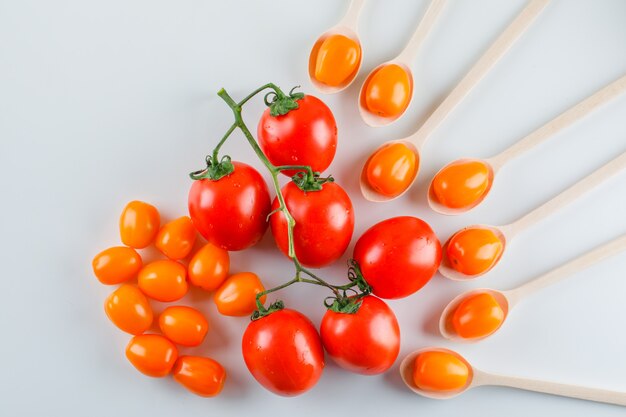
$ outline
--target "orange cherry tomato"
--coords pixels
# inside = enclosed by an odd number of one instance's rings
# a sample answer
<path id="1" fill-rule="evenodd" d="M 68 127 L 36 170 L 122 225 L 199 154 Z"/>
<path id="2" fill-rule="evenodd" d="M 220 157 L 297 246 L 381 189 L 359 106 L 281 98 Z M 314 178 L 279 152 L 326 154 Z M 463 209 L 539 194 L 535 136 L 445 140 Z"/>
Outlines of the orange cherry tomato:
<path id="1" fill-rule="evenodd" d="M 180 356 L 176 362 L 172 371 L 174 379 L 190 391 L 200 396 L 207 397 L 213 397 L 219 394 L 223 387 L 226 377 L 226 372 L 222 365 L 216 361 L 210 358 L 195 356 Z"/>
<path id="2" fill-rule="evenodd" d="M 364 95 L 365 107 L 372 113 L 384 117 L 393 117 L 398 116 L 404 112 L 408 106 L 411 98 L 413 85 L 411 75 L 401 67 L 395 64 L 390 64 L 382 67 L 375 71 L 366 81 Z"/>
<path id="3" fill-rule="evenodd" d="M 471 206 L 477 202 L 483 195 L 489 186 L 490 176 L 490 169 L 483 161 L 457 161 L 445 167 L 434 177 L 432 185 L 434 193 L 440 204 L 450 208 L 462 208 Z"/>
<path id="4" fill-rule="evenodd" d="M 163 336 L 155 334 L 146 334 L 134 336 L 126 347 L 126 356 L 133 366 L 142 373 L 148 376 L 155 377 L 163 377 L 169 374 L 178 356 L 178 351 L 173 343 Z"/>
<path id="5" fill-rule="evenodd" d="M 214 294 L 214 300 L 219 312 L 224 315 L 231 316 L 249 316 L 256 308 L 256 295 L 265 290 L 264 286 L 256 274 L 249 272 L 244 272 L 229 276 Z M 265 294 L 260 300 L 263 304 L 266 298 Z"/>
<path id="6" fill-rule="evenodd" d="M 439 351 L 427 351 L 419 354 L 415 360 L 413 370 L 413 380 L 416 386 L 423 390 L 438 392 L 448 392 L 463 389 L 466 385 L 469 377 L 470 371 L 465 362 L 456 355 L 451 353 Z"/>
<path id="7" fill-rule="evenodd" d="M 122 246 L 108 248 L 95 256 L 92 262 L 93 271 L 98 280 L 105 285 L 112 285 L 121 283 L 135 278 L 142 267 L 142 261 L 141 257 L 133 248 Z"/>
<path id="8" fill-rule="evenodd" d="M 119 221 L 121 240 L 126 245 L 138 249 L 147 247 L 154 239 L 159 229 L 160 221 L 160 216 L 158 210 L 153 206 L 147 203 L 139 201 L 130 201 L 123 211 Z"/>
<path id="9" fill-rule="evenodd" d="M 447 249 L 447 255 L 451 266 L 456 270 L 466 275 L 477 275 L 487 271 L 498 261 L 503 250 L 503 243 L 497 235 L 492 230 L 484 228 L 468 228 L 457 233 L 450 239 Z"/>
<path id="10" fill-rule="evenodd" d="M 326 38 L 320 45 L 315 58 L 315 67 L 314 76 L 317 81 L 330 86 L 338 86 L 344 83 L 353 75 L 359 64 L 361 57 L 361 49 L 360 44 L 356 41 L 343 35 L 337 34 Z"/>
<path id="11" fill-rule="evenodd" d="M 146 297 L 137 287 L 125 283 L 108 296 L 105 302 L 105 311 L 110 320 L 119 328 L 128 333 L 135 335 L 141 334 L 150 328 L 153 320 L 153 314 L 152 309 Z"/>
<path id="12" fill-rule="evenodd" d="M 400 143 L 393 143 L 384 146 L 380 149 L 370 158 L 366 168 L 367 181 L 372 188 L 379 193 L 390 197 L 397 196 L 406 190 L 412 182 L 416 174 L 419 162 L 416 154 L 408 147 L 404 144 Z"/>
<path id="13" fill-rule="evenodd" d="M 452 319 L 452 323 L 455 330 L 458 335 L 463 338 L 476 338 L 488 336 L 496 331 L 501 325 L 505 318 L 504 311 L 496 299 L 490 293 L 479 293 L 466 298 L 458 305 L 453 314 Z"/>
<path id="14" fill-rule="evenodd" d="M 208 243 L 196 252 L 190 261 L 188 266 L 189 276 L 189 281 L 194 285 L 208 291 L 212 291 L 218 288 L 227 277 L 229 270 L 229 252 L 223 249 L 210 243 Z"/>
<path id="15" fill-rule="evenodd" d="M 209 324 L 206 318 L 197 310 L 193 308 L 185 306 L 172 306 L 165 309 L 161 314 L 159 318 L 159 326 L 164 335 L 170 340 L 175 343 L 184 346 L 197 346 L 203 342 L 209 328 Z"/>
<path id="16" fill-rule="evenodd" d="M 184 266 L 176 261 L 168 260 L 159 260 L 150 263 L 143 267 L 139 273 L 138 280 L 138 284 L 141 291 L 149 297 L 158 301 L 167 302 L 175 301 L 183 297 L 189 288 L 186 279 L 186 270 Z"/>
<path id="17" fill-rule="evenodd" d="M 191 251 L 196 241 L 196 230 L 191 220 L 188 216 L 183 216 L 166 224 L 160 229 L 156 237 L 155 246 L 166 256 L 171 259 L 176 260 L 185 258 Z"/>

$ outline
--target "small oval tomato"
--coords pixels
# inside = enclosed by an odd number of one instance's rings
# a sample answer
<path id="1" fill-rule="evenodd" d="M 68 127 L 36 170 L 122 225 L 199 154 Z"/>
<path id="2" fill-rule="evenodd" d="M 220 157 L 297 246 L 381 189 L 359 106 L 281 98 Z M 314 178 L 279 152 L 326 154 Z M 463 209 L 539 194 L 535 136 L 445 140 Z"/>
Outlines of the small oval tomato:
<path id="1" fill-rule="evenodd" d="M 314 58 L 315 62 L 314 77 L 317 81 L 330 86 L 340 86 L 353 77 L 355 72 L 358 68 L 361 58 L 361 48 L 358 42 L 346 36 L 339 34 L 329 36 L 321 42 Z"/>
<path id="2" fill-rule="evenodd" d="M 150 328 L 153 320 L 153 311 L 146 297 L 139 289 L 132 285 L 124 284 L 107 297 L 105 304 L 105 311 L 108 317 L 117 327 L 126 332 L 135 335 L 141 334 Z"/>
<path id="3" fill-rule="evenodd" d="M 363 100 L 364 98 L 365 107 L 372 113 L 384 117 L 393 117 L 398 116 L 404 112 L 408 106 L 412 95 L 413 84 L 411 75 L 404 69 L 400 66 L 395 64 L 390 64 L 382 67 L 375 71 L 366 81 Z"/>
<path id="4" fill-rule="evenodd" d="M 185 258 L 191 251 L 196 241 L 196 231 L 191 220 L 188 216 L 183 216 L 164 225 L 159 231 L 156 238 L 155 245 L 164 255 L 171 259 L 176 260 Z"/>
<path id="5" fill-rule="evenodd" d="M 345 191 L 337 183 L 325 183 L 322 190 L 303 192 L 294 182 L 290 182 L 281 189 L 287 208 L 295 220 L 296 224 L 294 228 L 294 242 L 295 254 L 302 265 L 312 267 L 320 267 L 328 265 L 341 257 L 349 245 L 354 229 L 354 212 L 351 200 Z M 271 232 L 280 250 L 287 256 L 289 247 L 288 230 L 288 223 L 283 213 L 277 212 L 270 217 Z M 273 201 L 272 210 L 278 209 L 279 203 L 277 198 Z"/>
<path id="6" fill-rule="evenodd" d="M 405 191 L 411 184 L 416 175 L 419 162 L 416 153 L 405 144 L 397 142 L 386 145 L 381 148 L 373 154 L 367 163 L 366 170 L 366 175 L 367 181 L 371 188 L 383 195 L 390 197 L 394 197 L 399 195 Z"/>
<path id="7" fill-rule="evenodd" d="M 427 223 L 415 217 L 403 216 L 388 219 L 378 223 L 370 228 L 359 238 L 354 249 L 353 257 L 359 265 L 364 278 L 372 288 L 374 294 L 382 298 L 402 298 L 414 293 L 424 286 L 435 274 L 441 261 L 441 245 L 436 235 Z"/>
<path id="8" fill-rule="evenodd" d="M 177 344 L 190 347 L 197 346 L 202 343 L 209 329 L 209 323 L 202 313 L 193 308 L 185 306 L 169 306 L 161 314 L 159 318 L 159 326 L 162 332 L 168 339 Z"/>
<path id="9" fill-rule="evenodd" d="M 194 225 L 203 237 L 213 244 L 230 251 L 243 250 L 257 243 L 262 237 L 268 226 L 267 217 L 270 211 L 271 202 L 267 186 L 262 176 L 252 167 L 244 163 L 233 161 L 234 171 L 230 174 L 215 181 L 208 179 L 197 180 L 193 182 L 189 194 L 189 213 Z"/>
<path id="10" fill-rule="evenodd" d="M 491 230 L 486 228 L 472 227 L 456 233 L 450 240 L 447 246 L 447 255 L 450 265 L 456 270 L 466 275 L 477 275 L 486 272 L 495 265 L 501 256 L 503 249 L 503 243 L 497 235 Z"/>
<path id="11" fill-rule="evenodd" d="M 264 286 L 256 274 L 249 272 L 245 272 L 231 275 L 217 290 L 214 294 L 214 301 L 220 313 L 227 316 L 249 316 L 256 308 L 256 296 L 265 290 Z M 260 298 L 261 303 L 265 302 L 266 297 L 265 295 Z"/>
<path id="12" fill-rule="evenodd" d="M 147 203 L 140 201 L 132 201 L 127 204 L 122 213 L 119 224 L 121 240 L 126 245 L 138 249 L 147 247 L 154 239 L 159 229 L 160 221 L 160 216 L 158 210 L 153 206 Z"/>
<path id="13" fill-rule="evenodd" d="M 433 191 L 439 203 L 450 208 L 462 208 L 471 206 L 477 202 L 483 195 L 489 186 L 490 176 L 490 169 L 483 161 L 458 161 L 443 168 L 434 178 L 432 184 Z"/>
<path id="14" fill-rule="evenodd" d="M 324 367 L 324 354 L 320 338 L 314 326 L 307 317 L 296 311 L 287 309 L 283 309 L 251 322 L 245 330 L 242 341 L 242 348 L 244 360 L 253 377 L 263 386 L 276 394 L 284 396 L 293 396 L 301 394 L 312 388 L 320 378 Z"/>
<path id="15" fill-rule="evenodd" d="M 329 309 L 323 317 L 320 328 L 320 334 L 324 347 L 333 360 L 341 367 L 350 371 L 362 374 L 371 375 L 382 373 L 391 367 L 399 354 L 400 346 L 400 329 L 395 315 L 385 302 L 376 297 L 370 295 L 363 298 L 360 306 L 356 313 L 349 314 L 335 312 Z"/>
<path id="16" fill-rule="evenodd" d="M 213 397 L 219 394 L 222 390 L 226 377 L 226 371 L 220 363 L 210 358 L 195 356 L 180 356 L 176 362 L 172 371 L 173 377 L 176 381 L 194 394 L 205 397 Z"/>
<path id="17" fill-rule="evenodd" d="M 196 252 L 190 261 L 188 267 L 189 281 L 194 285 L 208 291 L 212 291 L 218 288 L 224 281 L 228 275 L 230 263 L 229 252 L 221 248 L 210 243 L 208 243 Z"/>
<path id="18" fill-rule="evenodd" d="M 496 299 L 490 294 L 485 292 L 472 295 L 461 301 L 454 311 L 452 318 L 453 327 L 458 336 L 465 338 L 480 338 L 485 337 L 495 332 L 501 325 L 505 318 L 504 311 Z"/>
<path id="19" fill-rule="evenodd" d="M 265 154 L 272 164 L 277 166 L 284 165 L 308 165 L 315 171 L 322 172 L 328 168 L 335 155 L 337 143 L 337 126 L 331 110 L 319 99 L 307 94 L 304 98 L 297 100 L 298 108 L 280 116 L 271 116 L 269 108 L 265 110 L 259 122 L 257 131 L 259 144 Z M 281 172 L 290 177 L 299 172 L 295 170 L 287 170 Z"/>
<path id="20" fill-rule="evenodd" d="M 154 334 L 135 335 L 126 347 L 126 356 L 133 366 L 142 373 L 148 376 L 155 377 L 163 377 L 169 374 L 178 356 L 178 352 L 174 344 L 166 338 L 160 335 Z"/>
<path id="21" fill-rule="evenodd" d="M 100 282 L 106 285 L 112 285 L 121 283 L 135 278 L 142 267 L 142 260 L 140 255 L 133 248 L 127 247 L 120 246 L 108 248 L 95 256 L 92 262 L 92 267 L 95 275 Z"/>
<path id="22" fill-rule="evenodd" d="M 466 386 L 469 377 L 470 371 L 465 362 L 455 355 L 451 353 L 439 351 L 429 351 L 420 353 L 416 358 L 413 369 L 413 379 L 416 386 L 423 390 L 437 392 L 447 392 L 461 390 Z"/>
<path id="23" fill-rule="evenodd" d="M 183 297 L 189 288 L 186 279 L 186 271 L 185 267 L 176 261 L 168 260 L 158 260 L 148 264 L 141 269 L 138 279 L 138 285 L 142 292 L 149 297 L 158 301 L 167 302 L 175 301 Z"/>

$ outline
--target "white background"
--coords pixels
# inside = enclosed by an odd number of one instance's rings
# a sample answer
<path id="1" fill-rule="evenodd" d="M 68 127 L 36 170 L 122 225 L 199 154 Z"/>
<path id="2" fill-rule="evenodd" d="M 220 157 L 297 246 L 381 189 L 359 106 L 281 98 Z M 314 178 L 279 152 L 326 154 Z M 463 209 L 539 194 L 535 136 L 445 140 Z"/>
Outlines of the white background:
<path id="1" fill-rule="evenodd" d="M 329 363 L 317 387 L 301 397 L 287 400 L 264 391 L 247 372 L 240 355 L 240 338 L 248 320 L 218 316 L 209 295 L 194 290 L 186 299 L 207 312 L 213 327 L 205 343 L 197 351 L 221 361 L 230 375 L 220 398 L 204 399 L 188 393 L 170 378 L 150 379 L 136 372 L 123 356 L 128 337 L 106 320 L 101 304 L 111 289 L 100 285 L 91 273 L 91 258 L 100 250 L 119 243 L 117 219 L 127 200 L 143 199 L 156 205 L 166 220 L 185 214 L 189 171 L 202 168 L 204 156 L 231 123 L 231 113 L 214 93 L 223 86 L 236 98 L 271 80 L 288 89 L 297 84 L 314 94 L 306 73 L 308 51 L 316 37 L 341 18 L 348 1 L 160 1 L 0 0 L 0 239 L 2 298 L 0 305 L 0 416 L 224 415 L 287 414 L 379 415 L 390 412 L 432 416 L 537 415 L 624 416 L 624 408 L 500 388 L 480 388 L 449 401 L 428 400 L 412 394 L 401 384 L 396 366 L 383 376 L 366 377 L 350 374 Z M 415 215 L 429 222 L 443 241 L 459 227 L 474 223 L 501 224 L 512 221 L 626 150 L 626 97 L 619 98 L 539 148 L 510 163 L 501 172 L 487 202 L 472 213 L 454 219 L 436 215 L 425 204 L 425 186 L 437 169 L 456 157 L 493 155 L 609 82 L 626 73 L 626 0 L 554 0 L 509 53 L 433 136 L 424 151 L 420 180 L 408 196 L 384 206 L 366 202 L 358 192 L 357 174 L 366 155 L 380 142 L 412 133 L 525 3 L 521 0 L 450 1 L 415 63 L 415 98 L 406 116 L 395 125 L 377 130 L 365 126 L 358 114 L 355 95 L 369 69 L 400 51 L 427 5 L 427 1 L 368 1 L 359 21 L 365 60 L 356 84 L 339 95 L 324 97 L 339 122 L 339 145 L 336 159 L 329 170 L 352 196 L 357 217 L 354 240 L 344 259 L 322 273 L 336 283 L 345 279 L 345 263 L 358 236 L 377 221 L 397 215 Z M 447 343 L 433 331 L 441 307 L 456 294 L 471 287 L 510 288 L 626 232 L 626 176 L 625 172 L 565 210 L 516 238 L 492 275 L 464 285 L 436 276 L 424 289 L 409 298 L 390 302 L 401 322 L 402 355 L 430 344 L 455 348 L 477 366 L 495 372 L 626 391 L 626 280 L 626 254 L 619 255 L 521 303 L 495 337 L 473 346 Z M 290 278 L 292 265 L 276 250 L 269 232 L 257 248 L 232 255 L 233 271 L 255 270 L 269 287 Z M 302 286 L 285 291 L 280 297 L 320 323 L 324 290 Z M 262 169 L 240 136 L 234 136 L 225 148 L 229 153 Z M 260 97 L 247 107 L 244 116 L 253 129 L 263 108 Z"/>

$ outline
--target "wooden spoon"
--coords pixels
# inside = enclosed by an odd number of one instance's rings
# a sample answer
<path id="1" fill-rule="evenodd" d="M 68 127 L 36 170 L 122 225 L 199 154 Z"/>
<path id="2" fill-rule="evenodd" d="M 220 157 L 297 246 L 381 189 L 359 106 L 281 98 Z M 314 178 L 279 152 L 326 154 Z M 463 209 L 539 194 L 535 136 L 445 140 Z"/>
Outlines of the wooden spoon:
<path id="1" fill-rule="evenodd" d="M 454 298 L 444 309 L 439 319 L 439 328 L 442 336 L 453 341 L 468 342 L 474 342 L 484 339 L 496 331 L 484 336 L 475 338 L 467 338 L 461 337 L 456 333 L 452 324 L 452 318 L 455 311 L 461 302 L 469 297 L 483 293 L 487 293 L 494 297 L 505 314 L 500 326 L 501 327 L 513 307 L 522 299 L 548 286 L 556 283 L 574 274 L 616 254 L 626 249 L 626 234 L 616 239 L 570 261 L 514 289 L 503 291 L 492 289 L 476 289 L 467 291 Z"/>
<path id="2" fill-rule="evenodd" d="M 606 180 L 618 173 L 626 167 L 626 153 L 624 153 L 547 202 L 515 221 L 503 226 L 477 225 L 470 226 L 464 229 L 479 228 L 491 230 L 500 240 L 503 245 L 500 255 L 487 270 L 475 275 L 467 275 L 453 269 L 447 256 L 447 248 L 453 236 L 444 244 L 442 262 L 439 269 L 440 273 L 446 277 L 455 280 L 466 280 L 476 278 L 485 274 L 492 269 L 498 263 L 508 244 L 517 234 L 571 203 Z"/>
<path id="3" fill-rule="evenodd" d="M 372 70 L 361 87 L 358 105 L 361 116 L 367 125 L 374 127 L 378 127 L 387 125 L 400 118 L 406 111 L 412 100 L 414 77 L 409 65 L 415 60 L 418 51 L 434 24 L 443 9 L 446 0 L 432 0 L 411 38 L 399 55 L 391 60 L 381 64 Z M 399 65 L 409 76 L 410 84 L 409 99 L 409 103 L 401 114 L 391 117 L 382 117 L 372 113 L 365 107 L 365 91 L 368 83 L 373 74 L 383 67 L 392 64 Z"/>
<path id="4" fill-rule="evenodd" d="M 418 174 L 420 161 L 420 150 L 432 133 L 483 78 L 509 49 L 550 1 L 551 0 L 531 0 L 515 19 L 501 34 L 439 106 L 416 132 L 406 138 L 388 141 L 380 146 L 367 160 L 363 167 L 360 179 L 360 187 L 363 195 L 368 201 L 379 202 L 390 201 L 402 195 L 410 188 Z M 367 179 L 367 167 L 370 160 L 381 148 L 394 143 L 402 143 L 415 153 L 417 164 L 413 177 L 405 190 L 394 196 L 388 196 L 381 194 L 372 188 Z"/>
<path id="5" fill-rule="evenodd" d="M 317 90 L 323 93 L 328 94 L 336 93 L 345 89 L 353 82 L 357 75 L 361 65 L 363 53 L 361 52 L 358 64 L 356 68 L 350 76 L 341 84 L 337 86 L 330 86 L 320 82 L 314 77 L 317 57 L 318 52 L 321 45 L 325 39 L 333 35 L 342 35 L 355 41 L 359 46 L 362 49 L 357 30 L 358 20 L 360 13 L 366 0 L 351 0 L 349 8 L 342 20 L 336 25 L 322 34 L 315 43 L 311 50 L 309 61 L 309 77 L 310 81 Z"/>
<path id="6" fill-rule="evenodd" d="M 434 399 L 447 399 L 452 398 L 472 388 L 483 386 L 502 386 L 549 394 L 592 401 L 626 406 L 626 392 L 621 392 L 559 383 L 548 381 L 506 376 L 484 372 L 474 367 L 464 358 L 456 352 L 444 348 L 430 347 L 415 351 L 406 356 L 401 363 L 400 368 L 401 377 L 408 388 L 417 394 Z M 448 353 L 454 355 L 466 365 L 469 371 L 468 381 L 465 386 L 456 391 L 436 392 L 423 390 L 416 386 L 413 380 L 413 367 L 416 358 L 419 354 L 430 351 L 436 351 Z"/>
<path id="7" fill-rule="evenodd" d="M 479 199 L 469 206 L 461 208 L 451 208 L 441 204 L 438 200 L 433 189 L 433 179 L 428 190 L 428 203 L 433 210 L 443 215 L 456 215 L 466 212 L 479 205 L 489 193 L 496 174 L 506 163 L 544 142 L 575 122 L 583 118 L 599 107 L 626 91 L 626 74 L 620 78 L 584 100 L 528 135 L 507 149 L 495 156 L 484 160 L 468 158 L 463 158 L 446 165 L 437 175 L 452 164 L 459 164 L 472 161 L 476 161 L 485 165 L 488 169 L 487 187 Z"/>

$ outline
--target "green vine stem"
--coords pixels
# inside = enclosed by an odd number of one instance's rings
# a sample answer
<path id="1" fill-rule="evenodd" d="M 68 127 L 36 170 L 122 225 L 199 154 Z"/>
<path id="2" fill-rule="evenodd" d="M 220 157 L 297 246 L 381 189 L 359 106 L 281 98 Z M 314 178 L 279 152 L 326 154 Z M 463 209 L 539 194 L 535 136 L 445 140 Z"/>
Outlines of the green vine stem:
<path id="1" fill-rule="evenodd" d="M 272 83 L 268 83 L 258 88 L 237 103 L 223 88 L 217 94 L 229 106 L 233 113 L 235 120 L 213 151 L 206 159 L 207 169 L 191 173 L 191 178 L 195 180 L 203 179 L 218 180 L 222 177 L 231 173 L 234 169 L 228 155 L 219 160 L 219 150 L 237 127 L 241 131 L 259 159 L 270 173 L 273 185 L 279 204 L 278 209 L 272 212 L 268 217 L 280 212 L 286 217 L 288 229 L 288 256 L 293 261 L 295 268 L 295 274 L 294 278 L 280 285 L 257 294 L 256 301 L 257 309 L 252 316 L 253 320 L 261 317 L 283 308 L 283 303 L 279 301 L 271 304 L 267 309 L 260 300 L 265 295 L 285 288 L 293 284 L 300 282 L 327 287 L 333 292 L 333 296 L 327 298 L 324 305 L 336 311 L 347 312 L 355 312 L 360 304 L 360 298 L 370 293 L 371 289 L 362 276 L 356 262 L 352 261 L 348 274 L 350 281 L 347 285 L 332 285 L 302 266 L 295 253 L 294 240 L 294 230 L 296 222 L 286 205 L 280 186 L 278 178 L 281 171 L 294 170 L 299 172 L 291 178 L 303 191 L 320 191 L 324 183 L 333 181 L 333 177 L 321 178 L 319 172 L 313 172 L 310 166 L 302 165 L 293 165 L 275 166 L 268 160 L 243 120 L 242 115 L 243 105 L 256 95 L 268 89 L 272 90 L 264 96 L 265 103 L 270 107 L 270 115 L 275 116 L 285 115 L 290 111 L 298 108 L 298 100 L 305 96 L 301 93 L 294 93 L 295 88 L 291 90 L 289 94 L 285 94 L 279 87 Z"/>

